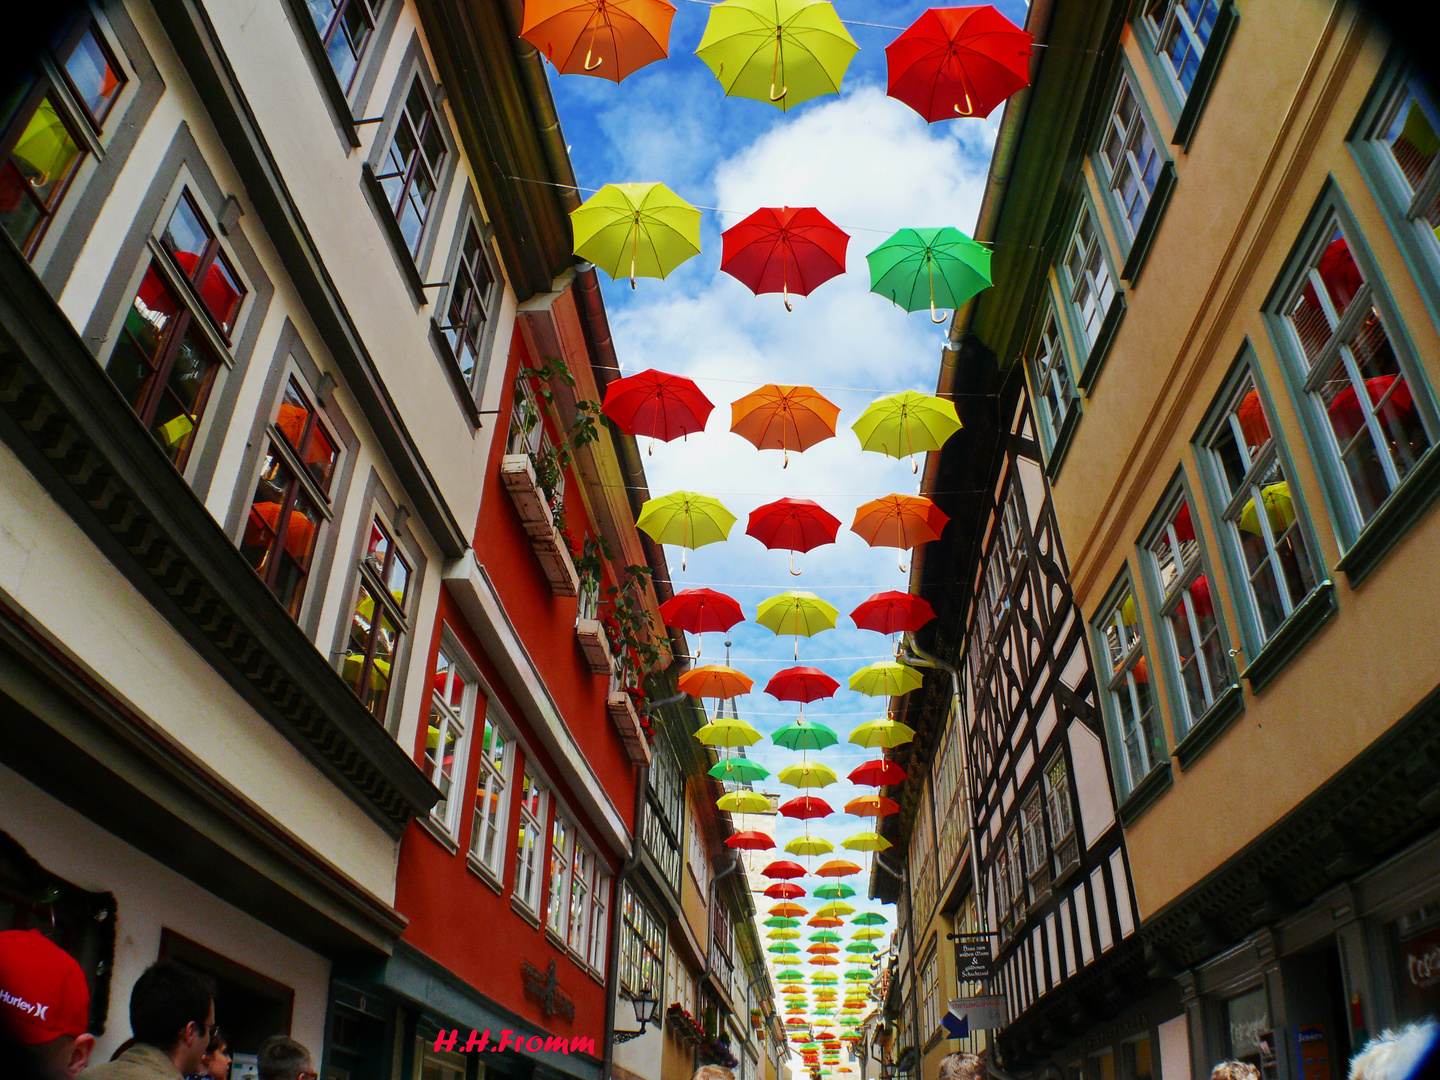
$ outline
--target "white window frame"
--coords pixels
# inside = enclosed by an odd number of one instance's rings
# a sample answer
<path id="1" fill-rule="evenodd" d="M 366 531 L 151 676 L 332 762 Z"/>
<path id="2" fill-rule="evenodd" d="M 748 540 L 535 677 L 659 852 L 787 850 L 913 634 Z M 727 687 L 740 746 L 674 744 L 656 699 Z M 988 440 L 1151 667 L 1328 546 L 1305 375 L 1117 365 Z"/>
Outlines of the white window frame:
<path id="1" fill-rule="evenodd" d="M 520 813 L 517 836 L 516 869 L 513 898 L 533 915 L 539 916 L 540 889 L 543 882 L 548 833 L 546 829 L 550 796 L 549 788 L 527 764 L 520 794 Z"/>
<path id="2" fill-rule="evenodd" d="M 1380 147 L 1394 177 L 1409 196 L 1409 200 L 1398 207 L 1405 219 L 1420 226 L 1433 242 L 1440 242 L 1431 223 L 1426 220 L 1427 214 L 1435 212 L 1440 204 L 1440 152 L 1434 155 L 1417 183 L 1413 183 L 1401 166 L 1386 136 L 1398 126 L 1402 128 L 1405 122 L 1399 115 L 1402 106 L 1411 101 L 1420 109 L 1435 133 L 1440 134 L 1440 106 L 1417 73 L 1411 72 L 1401 80 L 1387 101 L 1371 137 Z"/>
<path id="3" fill-rule="evenodd" d="M 1147 664 L 1147 682 L 1136 679 L 1136 668 L 1146 660 L 1138 601 L 1128 578 L 1095 624 L 1098 639 L 1096 651 L 1101 659 L 1104 691 L 1117 734 L 1114 753 L 1123 801 L 1141 781 L 1165 761 L 1152 668 Z M 1148 719 L 1157 733 L 1160 754 L 1147 743 L 1144 725 Z M 1142 708 L 1140 685 L 1147 685 L 1148 708 Z M 1134 614 L 1133 621 L 1127 621 L 1123 613 L 1128 602 Z M 1144 768 L 1137 774 L 1133 758 L 1138 758 Z"/>
<path id="4" fill-rule="evenodd" d="M 516 741 L 508 729 L 497 717 L 493 703 L 487 703 L 483 731 L 489 732 L 492 739 L 503 743 L 498 766 L 492 753 L 483 744 L 475 792 L 475 806 L 468 859 L 470 864 L 498 882 L 502 876 L 508 845 L 507 825 Z M 482 853 L 487 831 L 493 836 L 494 846 L 488 861 Z"/>
<path id="5" fill-rule="evenodd" d="M 1055 309 L 1049 306 L 1042 321 L 1041 329 L 1028 363 L 1034 388 L 1034 396 L 1041 403 L 1042 429 L 1046 437 L 1047 450 L 1052 450 L 1065 422 L 1076 405 L 1077 395 Z"/>
<path id="6" fill-rule="evenodd" d="M 1220 0 L 1198 0 L 1201 26 L 1197 26 L 1194 18 L 1181 0 L 1157 0 L 1148 5 L 1143 17 L 1152 38 L 1154 50 L 1170 76 L 1173 88 L 1183 103 L 1193 88 L 1193 80 L 1209 44 L 1222 5 Z M 1185 56 L 1195 56 L 1194 66 L 1190 71 L 1190 85 L 1183 81 L 1185 67 L 1183 63 L 1177 68 L 1172 54 L 1167 48 L 1167 43 L 1173 37 L 1185 41 Z M 1203 13 L 1210 11 L 1210 24 L 1202 40 Z"/>
<path id="7" fill-rule="evenodd" d="M 547 930 L 563 945 L 568 938 L 570 911 L 571 866 L 574 850 L 576 827 L 565 811 L 557 806 L 553 816 L 550 834 L 549 876 L 550 880 L 546 917 Z"/>
<path id="8" fill-rule="evenodd" d="M 1106 120 L 1105 133 L 1097 153 L 1106 187 L 1129 237 L 1133 238 L 1144 218 L 1165 160 L 1160 141 L 1149 121 L 1142 98 L 1129 74 L 1122 69 L 1118 87 Z M 1124 191 L 1127 181 L 1133 184 L 1134 200 L 1128 206 Z M 1112 160 L 1108 151 L 1113 139 L 1118 143 L 1118 160 Z M 1134 108 L 1128 122 L 1122 114 L 1127 98 Z M 1147 143 L 1149 154 L 1143 154 Z M 1147 180 L 1153 171 L 1153 179 Z"/>
<path id="9" fill-rule="evenodd" d="M 448 731 L 452 729 L 456 732 L 449 776 L 445 776 L 443 762 L 432 755 L 428 737 L 424 760 L 426 777 L 442 791 L 442 797 L 431 810 L 431 822 L 452 840 L 457 840 L 468 773 L 468 755 L 479 693 L 479 677 L 463 648 L 447 625 L 442 622 L 441 639 L 437 649 L 437 660 L 443 656 L 449 665 L 443 677 L 443 689 L 435 686 L 436 671 L 431 672 L 430 726 L 437 728 L 436 753 L 443 748 Z M 458 708 L 450 702 L 456 677 L 465 683 Z"/>
<path id="10" fill-rule="evenodd" d="M 1062 264 L 1067 283 L 1066 298 L 1081 335 L 1087 346 L 1093 348 L 1117 291 L 1098 223 L 1087 202 L 1082 208 L 1071 235 Z M 1077 278 L 1075 264 L 1080 268 Z"/>
<path id="11" fill-rule="evenodd" d="M 1045 794 L 1046 815 L 1051 835 L 1055 877 L 1059 878 L 1072 866 L 1078 864 L 1079 853 L 1071 795 L 1069 769 L 1063 749 L 1056 751 L 1043 771 L 1043 783 Z M 1062 859 L 1068 848 L 1070 857 Z"/>
<path id="12" fill-rule="evenodd" d="M 701 819 L 691 807 L 688 823 L 686 863 L 693 878 L 702 904 L 708 905 L 711 880 L 711 869 L 705 835 L 700 823 Z"/>
<path id="13" fill-rule="evenodd" d="M 611 908 L 613 879 L 602 860 L 597 856 L 595 884 L 591 894 L 592 908 L 590 934 L 587 946 L 586 963 L 593 972 L 603 978 L 606 972 L 610 912 Z"/>
<path id="14" fill-rule="evenodd" d="M 1038 784 L 1033 786 L 1021 805 L 1019 815 L 1021 842 L 1024 852 L 1029 903 L 1033 904 L 1041 900 L 1048 890 L 1050 879 L 1051 861 L 1051 851 L 1045 832 L 1045 811 L 1042 788 Z"/>

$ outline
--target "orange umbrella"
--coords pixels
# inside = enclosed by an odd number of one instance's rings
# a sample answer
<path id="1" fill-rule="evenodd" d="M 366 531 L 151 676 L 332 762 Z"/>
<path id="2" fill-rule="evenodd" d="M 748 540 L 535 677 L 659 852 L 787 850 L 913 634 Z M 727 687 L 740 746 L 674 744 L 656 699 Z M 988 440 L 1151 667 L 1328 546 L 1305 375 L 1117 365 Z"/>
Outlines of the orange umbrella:
<path id="1" fill-rule="evenodd" d="M 773 905 L 768 911 L 771 916 L 792 917 L 801 916 L 808 913 L 808 909 L 800 905 L 787 901 Z"/>
<path id="2" fill-rule="evenodd" d="M 857 511 L 851 529 L 872 547 L 889 546 L 904 550 L 938 539 L 950 518 L 927 497 L 892 494 L 862 505 Z M 902 559 L 900 565 L 902 572 L 906 569 Z"/>
<path id="3" fill-rule="evenodd" d="M 834 954 L 840 951 L 837 945 L 824 942 L 818 942 L 808 947 L 806 951 L 812 954 Z"/>
<path id="4" fill-rule="evenodd" d="M 526 0 L 521 35 L 544 54 L 562 74 L 589 74 L 618 82 L 641 67 L 667 57 L 671 21 L 676 8 L 667 0 Z"/>
<path id="5" fill-rule="evenodd" d="M 692 669 L 679 677 L 678 684 L 680 691 L 693 697 L 727 699 L 748 693 L 753 685 L 753 680 L 739 671 L 724 665 L 714 664 Z"/>
<path id="6" fill-rule="evenodd" d="M 807 925 L 818 927 L 837 927 L 843 925 L 842 921 L 839 917 L 817 915 L 807 920 Z"/>
<path id="7" fill-rule="evenodd" d="M 862 868 L 853 862 L 843 859 L 834 859 L 826 862 L 815 872 L 817 876 L 826 877 L 844 877 L 860 873 Z"/>
<path id="8" fill-rule="evenodd" d="M 853 799 L 845 804 L 845 813 L 857 816 L 870 816 L 881 817 L 896 813 L 899 809 L 898 804 L 893 800 L 877 794 L 869 794 Z"/>
<path id="9" fill-rule="evenodd" d="M 824 966 L 838 966 L 839 962 L 835 957 L 827 955 L 817 955 L 810 958 L 808 961 L 811 965 Z"/>
<path id="10" fill-rule="evenodd" d="M 781 449 L 784 454 L 784 468 L 788 463 L 788 450 L 800 452 L 835 435 L 840 408 L 810 387 L 768 384 L 732 403 L 732 431 L 747 439 L 759 449 Z"/>

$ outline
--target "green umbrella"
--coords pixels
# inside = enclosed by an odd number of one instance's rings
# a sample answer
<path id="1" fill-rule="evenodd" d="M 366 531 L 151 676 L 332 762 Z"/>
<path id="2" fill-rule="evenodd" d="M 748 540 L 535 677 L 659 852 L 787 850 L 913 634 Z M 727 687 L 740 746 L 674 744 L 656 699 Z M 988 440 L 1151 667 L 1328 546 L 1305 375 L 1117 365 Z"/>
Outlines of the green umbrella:
<path id="1" fill-rule="evenodd" d="M 945 317 L 936 318 L 936 308 L 956 308 L 991 284 L 989 250 L 952 227 L 935 229 L 901 229 L 866 256 L 871 274 L 871 291 L 886 297 L 911 312 L 930 307 L 932 321 L 943 322 Z"/>
<path id="2" fill-rule="evenodd" d="M 809 940 L 814 942 L 839 943 L 843 940 L 841 937 L 833 931 L 827 930 L 822 930 L 810 935 Z M 817 890 L 817 895 L 819 894 L 819 890 Z"/>
<path id="3" fill-rule="evenodd" d="M 823 899 L 839 900 L 849 898 L 856 895 L 855 889 L 847 884 L 835 882 L 823 885 L 814 890 L 814 895 Z"/>
<path id="4" fill-rule="evenodd" d="M 873 954 L 879 951 L 877 946 L 870 942 L 866 941 L 852 942 L 847 946 L 848 953 L 856 954 Z M 791 946 L 795 951 L 799 951 L 797 947 Z"/>
<path id="5" fill-rule="evenodd" d="M 700 212 L 661 183 L 607 184 L 571 213 L 575 254 L 606 271 L 613 280 L 628 276 L 634 288 L 636 276 L 665 278 L 677 265 L 700 253 Z"/>
<path id="6" fill-rule="evenodd" d="M 766 779 L 769 775 L 769 770 L 752 759 L 733 757 L 718 762 L 708 770 L 709 775 L 718 780 L 726 782 L 745 783 Z"/>
<path id="7" fill-rule="evenodd" d="M 848 970 L 844 976 L 847 981 L 860 982 L 865 982 L 872 981 L 874 976 L 868 969 L 857 969 Z"/>
<path id="8" fill-rule="evenodd" d="M 817 96 L 839 92 L 845 70 L 858 47 L 841 22 L 831 3 L 821 0 L 725 0 L 714 5 L 696 53 L 713 71 L 727 93 L 770 102 L 783 110 Z"/>
<path id="9" fill-rule="evenodd" d="M 873 926 L 886 925 L 888 921 L 887 917 L 877 912 L 864 912 L 851 920 L 853 925 L 868 926 Z"/>
<path id="10" fill-rule="evenodd" d="M 779 729 L 772 734 L 772 740 L 779 745 L 795 750 L 823 749 L 838 743 L 838 735 L 830 727 L 801 719 Z"/>
<path id="11" fill-rule="evenodd" d="M 784 970 L 776 973 L 775 978 L 776 982 L 794 982 L 803 981 L 804 976 L 801 972 L 794 970 Z"/>
<path id="12" fill-rule="evenodd" d="M 801 951 L 798 946 L 790 942 L 781 941 L 767 947 L 767 952 L 778 954 L 797 954 Z"/>
<path id="13" fill-rule="evenodd" d="M 679 545 L 684 549 L 694 549 L 707 544 L 725 540 L 736 519 L 716 498 L 682 490 L 645 501 L 635 524 L 658 543 Z M 682 570 L 686 567 L 682 551 Z"/>
<path id="14" fill-rule="evenodd" d="M 776 916 L 772 916 L 764 920 L 763 926 L 778 928 L 791 928 L 798 927 L 799 923 L 797 919 Z"/>

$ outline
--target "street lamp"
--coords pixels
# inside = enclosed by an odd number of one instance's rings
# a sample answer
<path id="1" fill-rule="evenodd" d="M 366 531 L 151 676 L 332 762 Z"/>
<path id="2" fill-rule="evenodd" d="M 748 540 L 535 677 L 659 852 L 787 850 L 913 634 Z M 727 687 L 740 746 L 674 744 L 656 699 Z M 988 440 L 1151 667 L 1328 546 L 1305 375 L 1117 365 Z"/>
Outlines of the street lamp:
<path id="1" fill-rule="evenodd" d="M 637 1022 L 641 1025 L 640 1032 L 644 1031 L 649 1023 L 658 1022 L 660 1017 L 660 1002 L 648 986 L 632 996 L 632 1004 Z"/>

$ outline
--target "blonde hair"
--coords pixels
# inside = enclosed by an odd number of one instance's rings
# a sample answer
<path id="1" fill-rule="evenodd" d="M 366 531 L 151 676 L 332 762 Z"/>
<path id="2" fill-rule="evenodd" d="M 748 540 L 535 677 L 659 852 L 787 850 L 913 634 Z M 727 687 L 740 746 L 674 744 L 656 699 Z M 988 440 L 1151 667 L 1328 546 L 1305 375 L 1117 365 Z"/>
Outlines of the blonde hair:
<path id="1" fill-rule="evenodd" d="M 730 1069 L 719 1065 L 710 1064 L 700 1067 L 693 1075 L 692 1080 L 735 1080 L 734 1072 Z"/>
<path id="2" fill-rule="evenodd" d="M 1212 1070 L 1210 1080 L 1260 1080 L 1259 1070 L 1252 1064 L 1240 1061 L 1230 1060 L 1218 1063 Z"/>

